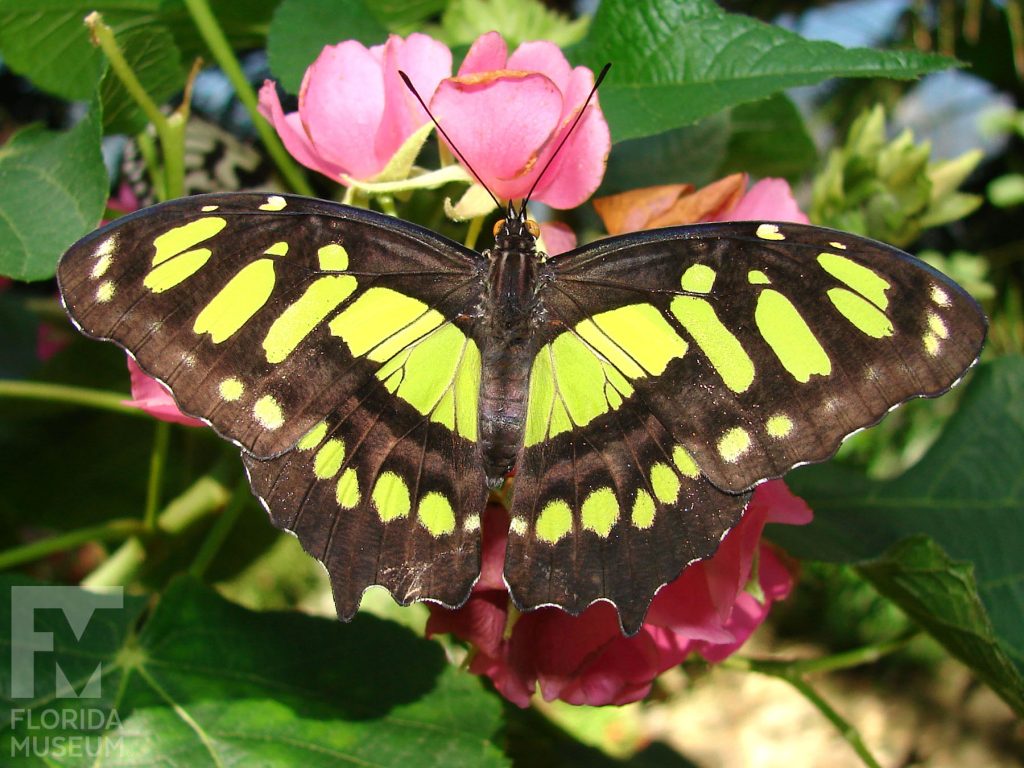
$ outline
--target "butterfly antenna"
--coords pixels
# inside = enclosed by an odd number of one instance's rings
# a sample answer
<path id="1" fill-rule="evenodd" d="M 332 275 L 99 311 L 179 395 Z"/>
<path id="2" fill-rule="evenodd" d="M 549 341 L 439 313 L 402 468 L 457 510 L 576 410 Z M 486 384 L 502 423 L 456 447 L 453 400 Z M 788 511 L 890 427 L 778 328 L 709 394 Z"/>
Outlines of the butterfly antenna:
<path id="1" fill-rule="evenodd" d="M 598 75 L 592 88 L 582 108 L 576 116 L 570 127 L 538 175 L 525 198 L 523 200 L 522 207 L 524 208 L 541 180 L 556 158 L 564 145 L 572 134 L 584 115 L 589 104 L 601 83 L 610 69 L 611 62 L 605 64 Z"/>
<path id="2" fill-rule="evenodd" d="M 501 210 L 502 206 L 496 197 L 484 183 L 479 175 L 461 152 L 452 141 L 444 129 L 436 119 L 404 71 L 399 70 L 398 73 L 407 87 L 420 104 L 445 140 L 459 159 L 470 171 L 494 202 L 497 208 Z"/>

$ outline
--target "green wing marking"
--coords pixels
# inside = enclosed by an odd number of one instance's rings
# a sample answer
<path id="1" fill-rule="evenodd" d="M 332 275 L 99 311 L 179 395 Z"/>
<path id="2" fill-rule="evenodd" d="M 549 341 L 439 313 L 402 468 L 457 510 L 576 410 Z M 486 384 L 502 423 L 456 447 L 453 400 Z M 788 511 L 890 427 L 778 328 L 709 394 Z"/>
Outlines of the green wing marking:
<path id="1" fill-rule="evenodd" d="M 711 555 L 724 532 L 738 520 L 750 488 L 799 464 L 828 459 L 846 436 L 879 420 L 892 407 L 914 396 L 935 396 L 949 389 L 978 358 L 987 322 L 974 301 L 949 279 L 896 249 L 853 235 L 802 225 L 737 223 L 668 229 L 605 240 L 549 260 L 554 276 L 541 296 L 549 320 L 531 371 L 525 440 L 519 459 L 506 572 L 514 596 L 524 608 L 553 603 L 578 611 L 602 597 L 617 603 L 626 629 L 637 629 L 653 592 L 691 562 Z"/>
<path id="2" fill-rule="evenodd" d="M 429 232 L 382 215 L 319 201 L 280 195 L 230 194 L 184 198 L 122 218 L 79 242 L 62 259 L 57 274 L 65 305 L 77 325 L 90 336 L 113 340 L 130 351 L 144 370 L 167 384 L 183 411 L 206 419 L 220 434 L 240 445 L 254 490 L 267 505 L 276 524 L 294 530 L 308 551 L 329 565 L 341 615 L 352 616 L 366 587 L 376 583 L 390 588 L 401 603 L 425 596 L 454 605 L 464 600 L 479 571 L 479 518 L 487 496 L 476 432 L 480 358 L 470 314 L 481 294 L 480 256 Z"/>

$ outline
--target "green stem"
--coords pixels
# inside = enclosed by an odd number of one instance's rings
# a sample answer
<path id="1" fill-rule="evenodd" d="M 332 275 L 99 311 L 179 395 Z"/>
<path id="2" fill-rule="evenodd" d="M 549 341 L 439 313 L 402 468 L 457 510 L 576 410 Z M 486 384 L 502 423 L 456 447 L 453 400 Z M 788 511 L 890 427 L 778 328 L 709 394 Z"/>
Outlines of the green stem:
<path id="1" fill-rule="evenodd" d="M 838 671 L 875 662 L 882 658 L 905 648 L 920 632 L 916 630 L 892 640 L 868 645 L 845 652 L 817 658 L 793 660 L 754 659 L 733 656 L 724 662 L 729 668 L 749 670 L 778 676 L 791 675 L 804 675 L 814 673 Z"/>
<path id="2" fill-rule="evenodd" d="M 229 43 L 206 0 L 185 0 L 185 4 L 196 26 L 215 59 L 234 87 L 240 100 L 251 116 L 262 141 L 279 171 L 293 189 L 303 195 L 313 195 L 313 190 L 286 150 L 272 127 L 259 113 L 257 96 L 247 80 Z"/>
<path id="3" fill-rule="evenodd" d="M 238 518 L 249 496 L 246 483 L 242 480 L 233 492 L 230 501 L 217 518 L 203 542 L 196 556 L 188 570 L 189 574 L 201 580 L 207 569 L 226 539 Z"/>
<path id="4" fill-rule="evenodd" d="M 856 728 L 845 719 L 820 696 L 817 691 L 804 680 L 797 676 L 779 676 L 790 684 L 821 712 L 834 726 L 842 737 L 858 755 L 864 764 L 870 768 L 881 768 L 880 764 L 868 750 Z"/>
<path id="5" fill-rule="evenodd" d="M 125 404 L 125 400 L 131 396 L 125 394 L 71 386 L 31 381 L 0 380 L 0 399 L 5 397 L 36 400 L 86 406 L 132 416 L 152 418 L 139 408 Z"/>
<path id="6" fill-rule="evenodd" d="M 166 506 L 157 519 L 157 535 L 172 537 L 182 532 L 197 520 L 223 507 L 229 500 L 229 491 L 219 478 L 226 471 L 226 465 L 218 465 L 211 473 L 199 478 L 184 492 Z M 131 582 L 144 564 L 146 559 L 146 551 L 141 537 L 133 537 L 127 541 L 109 558 L 82 581 L 82 585 L 89 587 L 112 586 L 123 586 Z"/>
<path id="7" fill-rule="evenodd" d="M 97 12 L 92 12 L 85 19 L 94 39 L 107 58 L 115 74 L 155 128 L 161 144 L 164 164 L 164 185 L 159 190 L 161 199 L 171 199 L 182 196 L 184 189 L 184 136 L 185 120 L 182 115 L 165 116 L 146 91 L 123 55 L 112 29 L 102 21 L 102 16 Z"/>
<path id="8" fill-rule="evenodd" d="M 468 229 L 464 241 L 466 248 L 475 249 L 477 241 L 481 232 L 485 217 L 479 216 L 470 220 Z"/>
<path id="9" fill-rule="evenodd" d="M 144 532 L 143 525 L 136 519 L 119 519 L 108 521 L 99 525 L 72 531 L 25 544 L 0 552 L 0 570 L 4 570 L 35 561 L 55 553 L 73 549 L 92 541 L 104 541 L 124 539 Z"/>
<path id="10" fill-rule="evenodd" d="M 153 445 L 151 452 L 144 515 L 144 523 L 146 531 L 152 531 L 156 528 L 162 482 L 168 449 L 170 430 L 169 422 L 157 421 Z"/>

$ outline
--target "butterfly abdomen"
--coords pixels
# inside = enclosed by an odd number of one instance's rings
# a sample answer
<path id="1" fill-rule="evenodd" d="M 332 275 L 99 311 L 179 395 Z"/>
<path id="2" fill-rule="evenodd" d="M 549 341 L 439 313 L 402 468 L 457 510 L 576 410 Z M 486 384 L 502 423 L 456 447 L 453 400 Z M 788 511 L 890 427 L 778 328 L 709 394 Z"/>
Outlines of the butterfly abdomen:
<path id="1" fill-rule="evenodd" d="M 514 464 L 522 445 L 526 414 L 526 405 L 530 368 L 537 351 L 534 328 L 538 320 L 537 286 L 538 282 L 538 262 L 535 239 L 526 232 L 512 236 L 505 230 L 496 240 L 495 248 L 488 252 L 490 262 L 484 311 L 484 322 L 488 330 L 481 356 L 481 382 L 479 421 L 486 476 L 490 487 L 499 487 Z"/>

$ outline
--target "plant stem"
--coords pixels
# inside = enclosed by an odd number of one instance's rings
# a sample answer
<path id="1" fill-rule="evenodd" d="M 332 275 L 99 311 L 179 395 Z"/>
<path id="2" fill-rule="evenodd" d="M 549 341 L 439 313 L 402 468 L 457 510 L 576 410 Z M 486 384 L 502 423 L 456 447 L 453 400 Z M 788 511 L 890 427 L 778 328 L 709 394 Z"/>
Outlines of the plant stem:
<path id="1" fill-rule="evenodd" d="M 474 249 L 482 229 L 485 216 L 479 216 L 470 220 L 468 229 L 464 241 L 466 248 Z"/>
<path id="2" fill-rule="evenodd" d="M 258 99 L 242 70 L 237 58 L 206 0 L 183 0 L 197 28 L 218 64 L 234 87 L 240 100 L 250 114 L 259 135 L 277 168 L 291 187 L 301 194 L 313 196 L 313 191 L 298 167 L 292 160 L 272 127 L 258 111 Z"/>
<path id="3" fill-rule="evenodd" d="M 188 570 L 189 574 L 201 580 L 207 569 L 227 537 L 238 518 L 248 498 L 247 485 L 243 479 L 235 488 L 227 505 L 217 518 L 204 540 L 196 556 Z"/>
<path id="4" fill-rule="evenodd" d="M 881 768 L 880 764 L 869 751 L 863 741 L 857 729 L 844 718 L 821 697 L 816 690 L 802 678 L 798 676 L 778 676 L 791 685 L 821 712 L 834 726 L 843 738 L 869 768 Z"/>
<path id="5" fill-rule="evenodd" d="M 125 400 L 130 397 L 126 394 L 64 385 L 30 381 L 0 380 L 0 398 L 6 397 L 45 401 L 85 406 L 137 417 L 152 418 L 142 410 L 125 404 Z"/>
<path id="6" fill-rule="evenodd" d="M 840 653 L 818 658 L 791 660 L 753 659 L 742 657 L 732 657 L 724 662 L 731 668 L 749 670 L 774 675 L 801 675 L 842 670 L 874 662 L 907 646 L 920 633 L 915 630 L 895 639 L 865 646 Z"/>
<path id="7" fill-rule="evenodd" d="M 170 429 L 169 423 L 162 421 L 157 421 L 150 459 L 144 515 L 144 525 L 146 530 L 151 532 L 156 528 L 161 489 L 168 448 Z"/>
<path id="8" fill-rule="evenodd" d="M 0 552 L 0 570 L 4 570 L 35 561 L 52 554 L 72 549 L 92 541 L 104 541 L 122 539 L 144 533 L 144 526 L 136 519 L 116 519 L 97 525 L 64 533 L 22 545 Z"/>

